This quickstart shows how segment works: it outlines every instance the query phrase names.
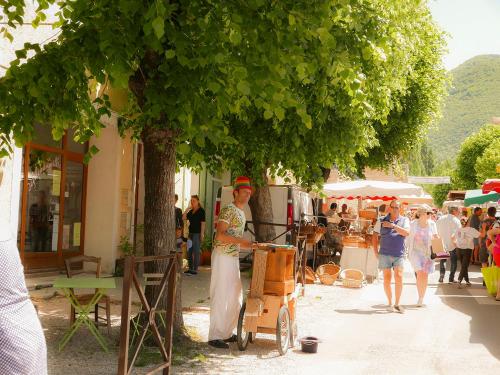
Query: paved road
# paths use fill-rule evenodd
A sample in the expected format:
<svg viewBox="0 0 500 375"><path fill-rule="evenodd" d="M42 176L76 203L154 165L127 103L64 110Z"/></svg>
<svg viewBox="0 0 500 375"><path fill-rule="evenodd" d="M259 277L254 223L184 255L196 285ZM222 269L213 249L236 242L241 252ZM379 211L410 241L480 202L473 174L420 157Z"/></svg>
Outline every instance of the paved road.
<svg viewBox="0 0 500 375"><path fill-rule="evenodd" d="M487 295L481 284L480 272L477 268L471 274L472 288L458 290L455 285L437 284L437 273L432 275L425 307L416 308L417 296L414 277L407 264L402 304L407 308L404 315L388 311L384 305L385 299L381 283L375 283L359 290L345 289L339 286L328 287L321 285L308 286L305 297L299 301L298 320L300 335L314 335L322 339L318 354L304 354L298 350L291 350L285 357L280 357L274 345L273 337L262 335L244 352L239 352L235 344L229 351L207 349L205 354L208 359L205 363L187 365L176 369L175 373L190 374L372 374L500 374L500 303ZM186 324L197 327L203 341L207 338L208 314L203 312L193 312L186 315Z"/></svg>

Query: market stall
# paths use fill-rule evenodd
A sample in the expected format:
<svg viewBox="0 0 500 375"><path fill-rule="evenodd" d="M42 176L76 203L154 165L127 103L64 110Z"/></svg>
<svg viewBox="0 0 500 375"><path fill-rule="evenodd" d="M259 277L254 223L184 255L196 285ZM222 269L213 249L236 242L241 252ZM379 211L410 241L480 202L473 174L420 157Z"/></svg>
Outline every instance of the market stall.
<svg viewBox="0 0 500 375"><path fill-rule="evenodd" d="M485 195L486 194L490 192L495 192L500 193L500 179L488 179L483 183L482 187L482 191Z"/></svg>
<svg viewBox="0 0 500 375"><path fill-rule="evenodd" d="M376 218L371 219L361 217L356 219L346 219L350 226L344 232L342 240L343 246L340 262L341 269L353 268L362 271L368 279L373 279L377 277L378 273L378 262L373 251L372 245L373 225Z"/></svg>
<svg viewBox="0 0 500 375"><path fill-rule="evenodd" d="M367 180L358 180L346 182L326 184L324 185L323 192L329 197L333 197L337 199L372 199L391 200L397 197L404 196L423 196L424 194L422 187L412 184L407 183Z"/></svg>
<svg viewBox="0 0 500 375"><path fill-rule="evenodd" d="M378 274L378 260L375 255L372 247L362 247L344 246L340 263L341 269L357 269L363 272L368 280L377 278Z"/></svg>
<svg viewBox="0 0 500 375"><path fill-rule="evenodd" d="M465 195L464 204L467 207L473 205L479 205L491 202L500 201L500 194L495 191L491 191L485 194L483 192L480 188L475 190L467 190Z"/></svg>
<svg viewBox="0 0 500 375"><path fill-rule="evenodd" d="M341 238L343 246L340 265L343 269L352 268L360 270L369 278L376 278L378 274L378 262L372 247L372 237L374 225L378 215L378 210L363 209L363 202L386 202L396 199L407 204L422 203L432 203L432 197L426 194L421 187L413 184L396 182L360 180L340 183L326 184L323 191L326 196L331 199L337 199L358 200L358 208L357 215L346 216L342 218L344 225L338 224L337 233Z"/></svg>

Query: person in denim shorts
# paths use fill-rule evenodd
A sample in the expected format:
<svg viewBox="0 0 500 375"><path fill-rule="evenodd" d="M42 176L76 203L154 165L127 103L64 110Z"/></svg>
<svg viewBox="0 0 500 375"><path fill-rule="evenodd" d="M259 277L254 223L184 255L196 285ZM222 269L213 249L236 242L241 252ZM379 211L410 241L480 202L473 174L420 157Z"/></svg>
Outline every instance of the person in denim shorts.
<svg viewBox="0 0 500 375"><path fill-rule="evenodd" d="M389 206L389 212L386 216L379 218L374 228L373 243L373 247L375 254L379 261L379 269L383 270L384 280L384 288L388 301L388 306L392 311L392 291L391 287L392 271L394 271L395 287L395 299L394 310L400 313L404 313L404 309L400 304L400 298L402 293L403 283L403 278L405 242L405 238L409 235L410 225L409 219L400 215L400 203L396 200L392 200Z"/></svg>

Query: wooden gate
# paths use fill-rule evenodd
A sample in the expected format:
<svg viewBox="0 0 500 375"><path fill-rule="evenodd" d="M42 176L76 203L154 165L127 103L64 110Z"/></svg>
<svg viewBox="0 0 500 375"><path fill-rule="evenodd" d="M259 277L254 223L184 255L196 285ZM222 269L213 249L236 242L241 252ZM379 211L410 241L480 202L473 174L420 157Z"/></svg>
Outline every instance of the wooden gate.
<svg viewBox="0 0 500 375"><path fill-rule="evenodd" d="M152 374L161 370L164 375L170 374L172 350L173 326L175 307L175 288L177 268L177 262L175 253L170 255L135 257L134 256L126 257L123 284L120 343L118 371L118 375L127 375L131 374L147 333L151 332L164 361L147 374ZM145 264L151 262L162 263L165 268L157 287L159 292L152 304L148 303L144 290L136 273L137 265L141 263ZM130 323L131 301L131 290L133 284L141 301L143 318L141 322L138 334L139 340L133 352L129 352L131 321ZM166 315L161 319L164 325L165 336L161 336L157 318L160 313ZM160 302L167 292L166 306L161 311L157 310Z"/></svg>

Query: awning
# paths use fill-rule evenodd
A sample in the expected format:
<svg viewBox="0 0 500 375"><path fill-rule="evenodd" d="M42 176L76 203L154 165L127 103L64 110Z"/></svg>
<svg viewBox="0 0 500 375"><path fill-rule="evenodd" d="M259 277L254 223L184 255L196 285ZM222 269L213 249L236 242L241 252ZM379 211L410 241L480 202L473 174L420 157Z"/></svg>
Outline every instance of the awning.
<svg viewBox="0 0 500 375"><path fill-rule="evenodd" d="M482 188L482 193L484 194L488 193L492 191L499 193L500 193L500 179L488 179L483 183Z"/></svg>
<svg viewBox="0 0 500 375"><path fill-rule="evenodd" d="M413 184L396 182L365 180L358 180L348 182L325 184L323 190L323 191L329 198L344 199L354 199L391 200L396 197L412 195L417 196L423 196L424 192L421 187Z"/></svg>
<svg viewBox="0 0 500 375"><path fill-rule="evenodd" d="M416 204L420 204L418 205L424 204L433 205L433 197L427 194L425 194L421 196L413 195L402 195L398 197L394 196L387 200L399 199L398 200L403 204L409 204L407 205ZM378 202L380 203L381 201L385 201L388 199L375 199L371 200L370 198L365 198L370 201L370 203L379 201Z"/></svg>
<svg viewBox="0 0 500 375"><path fill-rule="evenodd" d="M479 205L484 203L497 201L500 200L500 194L496 192L490 192L484 195L481 189L475 190L467 190L464 201L465 206L475 205L473 204Z"/></svg>
<svg viewBox="0 0 500 375"><path fill-rule="evenodd" d="M347 196L336 196L338 195L330 197L328 198L342 199L353 200L362 199L371 200L376 201L374 200L385 201L391 201L398 198L395 196L351 196L353 195Z"/></svg>

